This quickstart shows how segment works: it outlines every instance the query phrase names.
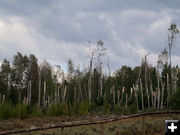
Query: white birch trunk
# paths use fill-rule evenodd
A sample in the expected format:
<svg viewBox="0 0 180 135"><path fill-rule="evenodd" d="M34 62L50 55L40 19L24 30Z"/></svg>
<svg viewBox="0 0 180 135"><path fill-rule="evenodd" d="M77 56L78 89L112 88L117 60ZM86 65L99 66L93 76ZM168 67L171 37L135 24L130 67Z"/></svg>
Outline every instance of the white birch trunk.
<svg viewBox="0 0 180 135"><path fill-rule="evenodd" d="M38 94L38 104L40 108L41 102L41 72L39 70L39 81Z"/></svg>
<svg viewBox="0 0 180 135"><path fill-rule="evenodd" d="M167 81L166 79L167 87L167 108L169 105L170 97L170 93L169 80L169 76L167 72Z"/></svg>
<svg viewBox="0 0 180 135"><path fill-rule="evenodd" d="M90 60L90 65L89 76L88 87L88 91L89 101L91 104L91 85L92 79L91 81L92 77L92 60Z"/></svg>
<svg viewBox="0 0 180 135"><path fill-rule="evenodd" d="M60 101L60 87L58 85L57 92L58 104Z"/></svg>
<svg viewBox="0 0 180 135"><path fill-rule="evenodd" d="M2 105L5 101L5 97L6 97L3 93L2 98Z"/></svg>
<svg viewBox="0 0 180 135"><path fill-rule="evenodd" d="M118 97L117 101L119 105L120 97L120 91L118 90L117 99Z"/></svg>
<svg viewBox="0 0 180 135"><path fill-rule="evenodd" d="M46 100L45 102L46 98L45 100L46 96L46 81L44 81L44 85L43 98L43 102L44 106L45 104Z"/></svg>
<svg viewBox="0 0 180 135"><path fill-rule="evenodd" d="M145 85L146 93L147 97L149 97L149 92L147 84L147 60L145 55ZM150 105L149 98L148 99L148 110Z"/></svg>
<svg viewBox="0 0 180 135"><path fill-rule="evenodd" d="M63 98L63 102L65 102L67 89L67 86L64 87Z"/></svg>
<svg viewBox="0 0 180 135"><path fill-rule="evenodd" d="M164 84L161 78L161 87L162 91L161 98L161 107L160 105L161 111L163 109L164 101Z"/></svg>
<svg viewBox="0 0 180 135"><path fill-rule="evenodd" d="M102 61L100 64L100 99L102 96L102 88L103 90L102 86L103 88L102 83Z"/></svg>
<svg viewBox="0 0 180 135"><path fill-rule="evenodd" d="M77 101L76 94L77 96L76 91L76 87L74 87L74 99L75 103Z"/></svg>
<svg viewBox="0 0 180 135"><path fill-rule="evenodd" d="M139 107L138 96L137 92L138 90L138 85L134 86L133 84L133 87L135 92L135 96L137 107L138 112L139 111Z"/></svg>
<svg viewBox="0 0 180 135"><path fill-rule="evenodd" d="M30 79L29 86L29 105L31 105L31 96L32 92L31 94L32 88L32 84Z"/></svg>
<svg viewBox="0 0 180 135"><path fill-rule="evenodd" d="M143 89L142 82L140 78L140 86L141 94L142 104L142 108L144 111L144 102Z"/></svg>
<svg viewBox="0 0 180 135"><path fill-rule="evenodd" d="M160 92L159 79L159 71L157 71L157 75L158 79L157 77L158 81L158 92L157 103L158 101L157 106L157 110L159 110L160 104Z"/></svg>
<svg viewBox="0 0 180 135"><path fill-rule="evenodd" d="M152 92L154 93L154 108L156 108L157 104L156 106L157 102L157 89L156 87L156 92Z"/></svg>
<svg viewBox="0 0 180 135"><path fill-rule="evenodd" d="M123 99L124 95L124 91L125 87L122 88L122 93L121 97L120 106L122 106Z"/></svg>

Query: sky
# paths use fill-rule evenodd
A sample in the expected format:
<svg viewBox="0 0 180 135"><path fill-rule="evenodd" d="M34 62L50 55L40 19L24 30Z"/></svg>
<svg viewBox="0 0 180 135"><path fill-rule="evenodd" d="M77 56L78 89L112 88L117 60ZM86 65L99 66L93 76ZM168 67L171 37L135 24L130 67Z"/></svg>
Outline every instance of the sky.
<svg viewBox="0 0 180 135"><path fill-rule="evenodd" d="M109 62L112 70L115 70L124 65L132 67L139 66L142 58L148 53L148 62L155 67L158 56L165 47L168 47L167 36L168 38L168 29L171 23L176 23L178 28L180 29L180 0L0 0L0 63L5 58L12 62L14 55L18 52L29 55L30 54L34 54L38 59L40 64L45 59L53 65L60 65L65 68L69 58L73 61L75 66L87 67L89 63L88 53L89 55L89 45L88 41L91 41L92 46L96 44L98 40L102 40L104 43L104 47L107 48L107 54L104 58L103 64L105 68L107 64L107 56L109 57ZM172 65L180 65L180 34L176 36L176 41L172 49Z"/></svg>

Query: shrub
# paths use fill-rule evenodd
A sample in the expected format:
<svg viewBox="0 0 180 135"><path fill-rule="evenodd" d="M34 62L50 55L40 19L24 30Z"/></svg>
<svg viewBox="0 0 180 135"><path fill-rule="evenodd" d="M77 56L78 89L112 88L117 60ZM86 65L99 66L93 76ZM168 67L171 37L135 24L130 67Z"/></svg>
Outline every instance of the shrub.
<svg viewBox="0 0 180 135"><path fill-rule="evenodd" d="M78 110L78 114L81 115L87 115L88 114L89 104L85 102L83 102L79 104Z"/></svg>
<svg viewBox="0 0 180 135"><path fill-rule="evenodd" d="M130 105L129 110L130 114L138 113L137 112L137 106L135 104L131 104L133 105Z"/></svg>
<svg viewBox="0 0 180 135"><path fill-rule="evenodd" d="M122 112L121 108L120 108L119 104L116 104L114 107L114 112L118 114L121 114Z"/></svg>
<svg viewBox="0 0 180 135"><path fill-rule="evenodd" d="M105 114L109 114L111 111L111 105L107 102L105 102L103 107L103 111Z"/></svg>
<svg viewBox="0 0 180 135"><path fill-rule="evenodd" d="M50 116L57 116L62 115L63 112L62 111L61 105L59 104L53 103L55 104L52 104L49 108L48 106L47 115Z"/></svg>
<svg viewBox="0 0 180 135"><path fill-rule="evenodd" d="M178 110L180 109L180 88L177 89L177 90L173 95L170 101L171 105L173 109Z"/></svg>
<svg viewBox="0 0 180 135"><path fill-rule="evenodd" d="M76 102L74 105L70 107L70 111L71 115L77 115L78 113L79 106Z"/></svg>
<svg viewBox="0 0 180 135"><path fill-rule="evenodd" d="M15 117L23 119L28 118L28 116L27 105L19 104L15 107L14 112Z"/></svg>
<svg viewBox="0 0 180 135"><path fill-rule="evenodd" d="M68 115L69 114L69 110L68 105L67 103L62 103L61 106L61 110L63 115Z"/></svg>
<svg viewBox="0 0 180 135"><path fill-rule="evenodd" d="M12 105L7 103L4 103L0 105L0 118L3 119L8 119L13 117L13 113L14 111Z"/></svg>
<svg viewBox="0 0 180 135"><path fill-rule="evenodd" d="M32 106L29 111L30 115L31 118L38 117L42 117L43 115L42 110L36 106Z"/></svg>

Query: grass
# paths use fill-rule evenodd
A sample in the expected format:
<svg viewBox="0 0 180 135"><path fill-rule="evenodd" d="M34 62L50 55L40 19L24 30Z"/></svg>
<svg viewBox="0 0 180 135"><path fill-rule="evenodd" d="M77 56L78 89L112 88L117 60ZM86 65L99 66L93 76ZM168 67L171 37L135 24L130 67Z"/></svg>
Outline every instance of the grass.
<svg viewBox="0 0 180 135"><path fill-rule="evenodd" d="M103 124L103 129L104 135L141 135L142 133L142 117L137 117L135 118L131 118L109 123ZM167 119L180 119L180 115L174 114L176 115L171 115L162 115L146 116L145 119L145 134L148 135L163 135L165 130L165 122L163 122ZM63 135L101 135L102 131L102 125L98 124L97 125L93 125L83 126L68 128L64 128L63 133ZM43 131L31 132L23 135L55 135L61 134L61 129L53 129L49 130ZM23 134L15 134L17 135L21 135Z"/></svg>

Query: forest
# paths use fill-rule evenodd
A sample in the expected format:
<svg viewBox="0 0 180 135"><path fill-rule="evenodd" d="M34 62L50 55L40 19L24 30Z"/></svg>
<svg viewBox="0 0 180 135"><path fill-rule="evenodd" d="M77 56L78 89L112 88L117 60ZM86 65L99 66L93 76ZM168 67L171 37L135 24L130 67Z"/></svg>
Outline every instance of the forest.
<svg viewBox="0 0 180 135"><path fill-rule="evenodd" d="M153 66L148 63L147 58L149 54L145 55L140 64L133 68L129 67L125 65L115 71L112 72L109 62L109 58L107 61L107 65L104 64L102 59L107 56L107 50L102 40L97 41L96 45L92 46L89 50L89 64L81 70L70 58L67 62L67 69L65 70L59 65L52 66L46 59L40 64L38 64L38 60L35 55L31 54L29 56L20 52L14 55L12 62L11 62L6 59L2 62L0 69L0 119L37 117L48 116L73 115L106 114L114 113L121 114L129 114L146 111L154 111L180 109L180 70L178 65L171 65L171 50L175 44L176 36L179 32L177 28L176 24L170 24L168 38L168 44L164 45L164 49L159 54L156 66ZM105 65L108 70L108 73L102 72Z"/></svg>

